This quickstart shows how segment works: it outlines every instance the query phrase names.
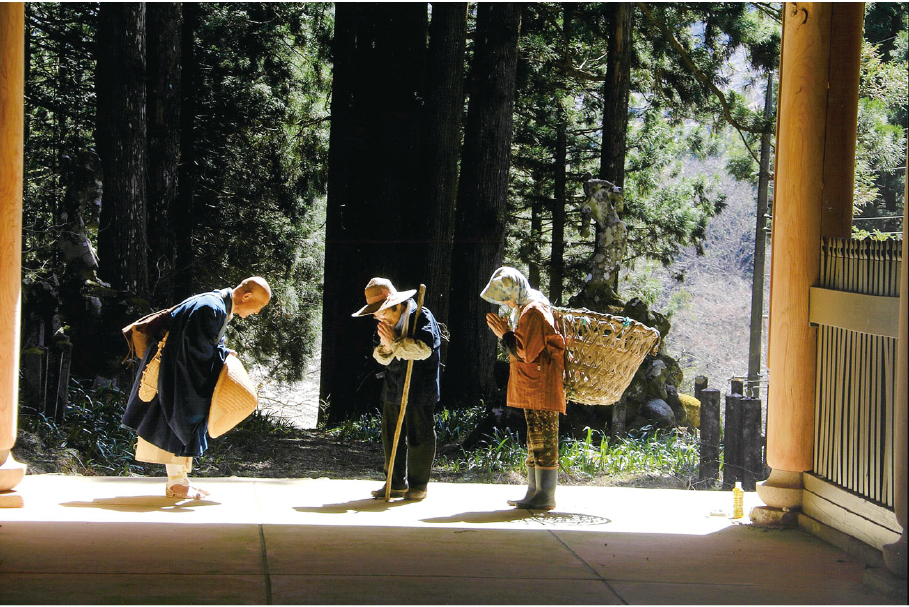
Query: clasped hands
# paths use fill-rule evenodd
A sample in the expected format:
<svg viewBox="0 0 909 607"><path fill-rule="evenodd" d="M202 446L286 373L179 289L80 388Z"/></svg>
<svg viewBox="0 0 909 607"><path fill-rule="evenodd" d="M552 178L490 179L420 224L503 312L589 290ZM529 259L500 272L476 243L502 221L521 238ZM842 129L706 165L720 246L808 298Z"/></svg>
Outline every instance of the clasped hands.
<svg viewBox="0 0 909 607"><path fill-rule="evenodd" d="M377 330L381 345L386 351L394 351L394 343L397 337L393 327L385 321L379 320L377 324ZM494 313L486 313L486 320L489 327L497 337L501 339L510 329L509 323L507 319L500 317Z"/></svg>
<svg viewBox="0 0 909 607"><path fill-rule="evenodd" d="M394 343L397 337L393 327L388 323L383 320L378 320L377 330L381 346L387 351L394 351Z"/></svg>
<svg viewBox="0 0 909 607"><path fill-rule="evenodd" d="M510 329L509 323L507 319L501 317L494 313L486 313L486 320L489 327L500 340Z"/></svg>

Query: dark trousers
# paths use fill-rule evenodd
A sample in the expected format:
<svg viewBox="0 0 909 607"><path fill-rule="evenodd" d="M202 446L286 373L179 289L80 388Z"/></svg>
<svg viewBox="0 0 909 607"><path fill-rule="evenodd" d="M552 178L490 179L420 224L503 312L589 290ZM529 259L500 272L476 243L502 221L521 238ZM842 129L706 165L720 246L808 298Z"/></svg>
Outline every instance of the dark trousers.
<svg viewBox="0 0 909 607"><path fill-rule="evenodd" d="M407 487L416 490L426 490L430 475L436 448L436 437L434 424L433 405L416 403L408 403L397 449L392 477L392 489L403 489ZM383 407L382 434L385 462L383 468L387 478L388 468L397 421L400 413L400 402L385 402Z"/></svg>

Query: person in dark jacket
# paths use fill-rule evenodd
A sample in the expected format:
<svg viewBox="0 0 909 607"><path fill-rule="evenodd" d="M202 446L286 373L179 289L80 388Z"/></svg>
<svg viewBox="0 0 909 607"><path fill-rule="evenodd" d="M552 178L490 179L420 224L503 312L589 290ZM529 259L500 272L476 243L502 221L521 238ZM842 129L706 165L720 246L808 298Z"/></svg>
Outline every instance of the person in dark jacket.
<svg viewBox="0 0 909 607"><path fill-rule="evenodd" d="M377 322L376 342L372 357L385 368L381 397L383 405L382 414L382 439L385 459L383 468L387 476L396 426L400 413L408 362L414 360L403 426L392 471L390 496L419 501L425 498L436 448L436 437L433 410L440 397L439 379L441 335L439 326L429 309L423 306L417 318L417 304L412 298L416 290L398 292L389 280L382 278L372 278L365 290L367 305L354 313L354 317L373 315ZM375 498L384 500L386 489L385 485L371 493Z"/></svg>
<svg viewBox="0 0 909 607"><path fill-rule="evenodd" d="M233 289L228 288L196 295L185 300L170 310L167 333L161 353L156 386L152 383L151 395L142 391L143 373L158 351L159 343L151 343L144 354L122 420L123 425L137 432L136 460L145 462L165 464L167 473L165 493L168 497L200 499L209 493L193 486L188 479L193 457L201 456L208 446L206 434L212 394L229 350L224 343L224 332L233 314L243 318L259 312L270 300L271 291L267 282L261 277L249 277Z"/></svg>

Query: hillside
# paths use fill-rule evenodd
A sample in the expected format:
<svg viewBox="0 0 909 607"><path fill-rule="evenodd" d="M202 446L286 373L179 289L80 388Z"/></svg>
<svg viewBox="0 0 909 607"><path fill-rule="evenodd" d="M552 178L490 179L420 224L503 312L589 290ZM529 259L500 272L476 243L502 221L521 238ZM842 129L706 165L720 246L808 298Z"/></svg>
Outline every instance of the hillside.
<svg viewBox="0 0 909 607"><path fill-rule="evenodd" d="M659 293L653 309L671 315L672 328L666 343L668 353L677 358L685 374L682 390L691 392L694 378L699 375L707 376L712 386L726 392L731 377L747 375L756 203L756 189L723 175L722 159L714 159L706 163L690 163L685 172L701 171L722 176L721 187L727 195L728 206L709 224L704 256L698 256L693 247L687 247L669 268L653 268L652 280L659 282ZM763 350L765 364L770 261L768 241L767 261L765 269ZM672 277L684 274L682 283ZM766 380L766 367L762 373Z"/></svg>

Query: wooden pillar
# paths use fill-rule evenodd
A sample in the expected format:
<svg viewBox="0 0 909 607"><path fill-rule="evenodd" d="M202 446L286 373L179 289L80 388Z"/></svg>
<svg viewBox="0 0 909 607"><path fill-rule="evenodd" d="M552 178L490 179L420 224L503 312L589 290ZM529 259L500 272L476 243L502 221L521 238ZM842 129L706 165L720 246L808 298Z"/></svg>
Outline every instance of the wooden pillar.
<svg viewBox="0 0 909 607"><path fill-rule="evenodd" d="M864 3L845 2L832 4L830 44L832 51L826 114L826 137L824 153L823 211L821 218L821 236L826 237L847 239L851 237L854 191L854 177L860 72L861 48L863 33Z"/></svg>
<svg viewBox="0 0 909 607"><path fill-rule="evenodd" d="M815 284L819 276L822 195L824 186L826 114L831 52L831 3L786 3L784 7L779 94L773 215L768 365L770 372L767 421L767 461L772 470L770 477L758 487L759 496L769 507L793 509L801 505L801 473L812 469L816 360L816 330L809 325L809 287Z"/></svg>
<svg viewBox="0 0 909 607"><path fill-rule="evenodd" d="M902 528L902 534L898 541L883 547L884 560L889 570L902 579L907 578L907 502L909 498L907 494L907 454L909 450L907 439L907 429L909 429L909 211L905 203L909 200L909 158L907 164L904 204L899 327L894 419L894 511L898 522Z"/></svg>
<svg viewBox="0 0 909 607"><path fill-rule="evenodd" d="M24 102L24 3L0 3L0 505L21 506L21 498L7 493L20 482L24 474L24 466L14 461L10 453L17 436L19 329L21 294L21 252Z"/></svg>

